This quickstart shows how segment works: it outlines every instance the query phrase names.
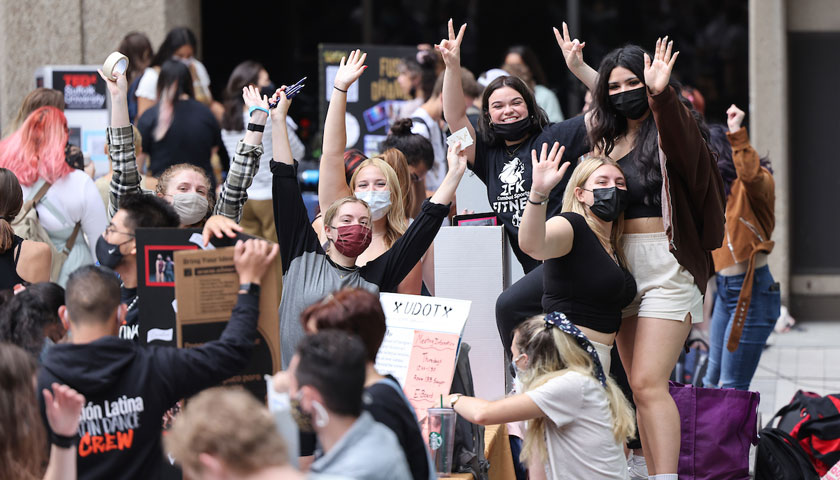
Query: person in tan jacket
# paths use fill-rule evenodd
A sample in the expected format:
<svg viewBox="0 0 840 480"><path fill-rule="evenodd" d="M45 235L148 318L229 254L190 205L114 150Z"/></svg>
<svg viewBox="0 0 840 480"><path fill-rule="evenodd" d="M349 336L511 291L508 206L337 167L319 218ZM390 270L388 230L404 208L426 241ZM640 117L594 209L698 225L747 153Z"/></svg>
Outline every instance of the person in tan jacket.
<svg viewBox="0 0 840 480"><path fill-rule="evenodd" d="M747 130L741 126L746 113L733 104L727 111L728 133L722 125L710 127L712 148L718 151L718 166L724 181L727 193L725 236L723 246L713 252L717 286L710 328L710 348L709 363L703 382L708 387L748 389L767 339L780 313L781 298L779 285L774 279L767 264L767 258L775 244L770 240L775 224L774 208L775 188L769 161L761 158L750 144Z"/></svg>

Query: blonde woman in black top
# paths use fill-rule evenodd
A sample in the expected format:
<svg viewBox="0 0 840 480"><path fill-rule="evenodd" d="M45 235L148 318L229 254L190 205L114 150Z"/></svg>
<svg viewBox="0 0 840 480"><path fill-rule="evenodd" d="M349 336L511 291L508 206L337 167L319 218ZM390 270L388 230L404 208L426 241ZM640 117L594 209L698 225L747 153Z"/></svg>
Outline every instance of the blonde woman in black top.
<svg viewBox="0 0 840 480"><path fill-rule="evenodd" d="M564 192L562 213L546 220L546 206L549 192L560 182L569 166L569 161L561 164L564 148L555 142L549 153L547 144L543 144L539 161L536 150L532 150L532 186L519 233L519 247L533 258L544 261L544 291L542 302L544 312L562 312L582 331L595 347L605 371L609 371L611 349L620 325L622 308L632 301L636 293L636 285L632 276L624 266L624 260L620 245L622 214L626 202L627 188L623 172L614 161L604 157L596 157L585 160L576 167Z"/></svg>

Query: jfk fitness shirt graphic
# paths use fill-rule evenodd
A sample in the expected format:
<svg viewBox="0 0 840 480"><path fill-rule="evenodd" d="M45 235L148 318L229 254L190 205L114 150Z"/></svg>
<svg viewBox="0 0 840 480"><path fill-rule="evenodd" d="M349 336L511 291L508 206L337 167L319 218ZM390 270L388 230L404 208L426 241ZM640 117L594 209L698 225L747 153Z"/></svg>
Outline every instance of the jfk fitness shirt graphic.
<svg viewBox="0 0 840 480"><path fill-rule="evenodd" d="M525 185L525 163L518 157L514 157L504 164L501 173L498 174L500 190L497 194L495 200L491 202L493 210L498 214L503 214L510 215L512 226L519 227L522 215L527 204L530 187L526 189Z"/></svg>
<svg viewBox="0 0 840 480"><path fill-rule="evenodd" d="M87 457L91 455L117 450L131 449L134 441L134 433L140 426L140 415L144 410L144 402L142 396L130 397L124 395L112 400L105 400L100 403L88 402L82 411L79 427L80 440L78 447L78 453L80 457Z"/></svg>

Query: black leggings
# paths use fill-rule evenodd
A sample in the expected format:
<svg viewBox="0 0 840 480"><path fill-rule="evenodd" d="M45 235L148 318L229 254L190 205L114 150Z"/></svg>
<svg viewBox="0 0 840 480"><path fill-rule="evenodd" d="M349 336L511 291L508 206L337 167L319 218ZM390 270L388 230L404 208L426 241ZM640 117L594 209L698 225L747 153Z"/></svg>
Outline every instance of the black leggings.
<svg viewBox="0 0 840 480"><path fill-rule="evenodd" d="M521 323L528 318L543 313L542 303L541 302L544 290L543 283L543 265L541 264L500 294L496 302L496 321L500 337L503 344L506 357L511 356L512 331Z"/></svg>

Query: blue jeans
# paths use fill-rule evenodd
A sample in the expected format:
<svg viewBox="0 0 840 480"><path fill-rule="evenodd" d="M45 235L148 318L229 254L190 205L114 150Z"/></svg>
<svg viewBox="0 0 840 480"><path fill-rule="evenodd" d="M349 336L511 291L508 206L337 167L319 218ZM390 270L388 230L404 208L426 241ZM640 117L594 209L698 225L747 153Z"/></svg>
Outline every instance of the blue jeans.
<svg viewBox="0 0 840 480"><path fill-rule="evenodd" d="M710 350L708 367L703 382L706 387L720 387L747 390L757 367L762 351L780 313L781 302L779 285L775 281L767 265L755 269L752 297L743 329L739 345L735 352L730 352L726 347L729 337L734 313L745 275L716 276L717 289L710 329Z"/></svg>

